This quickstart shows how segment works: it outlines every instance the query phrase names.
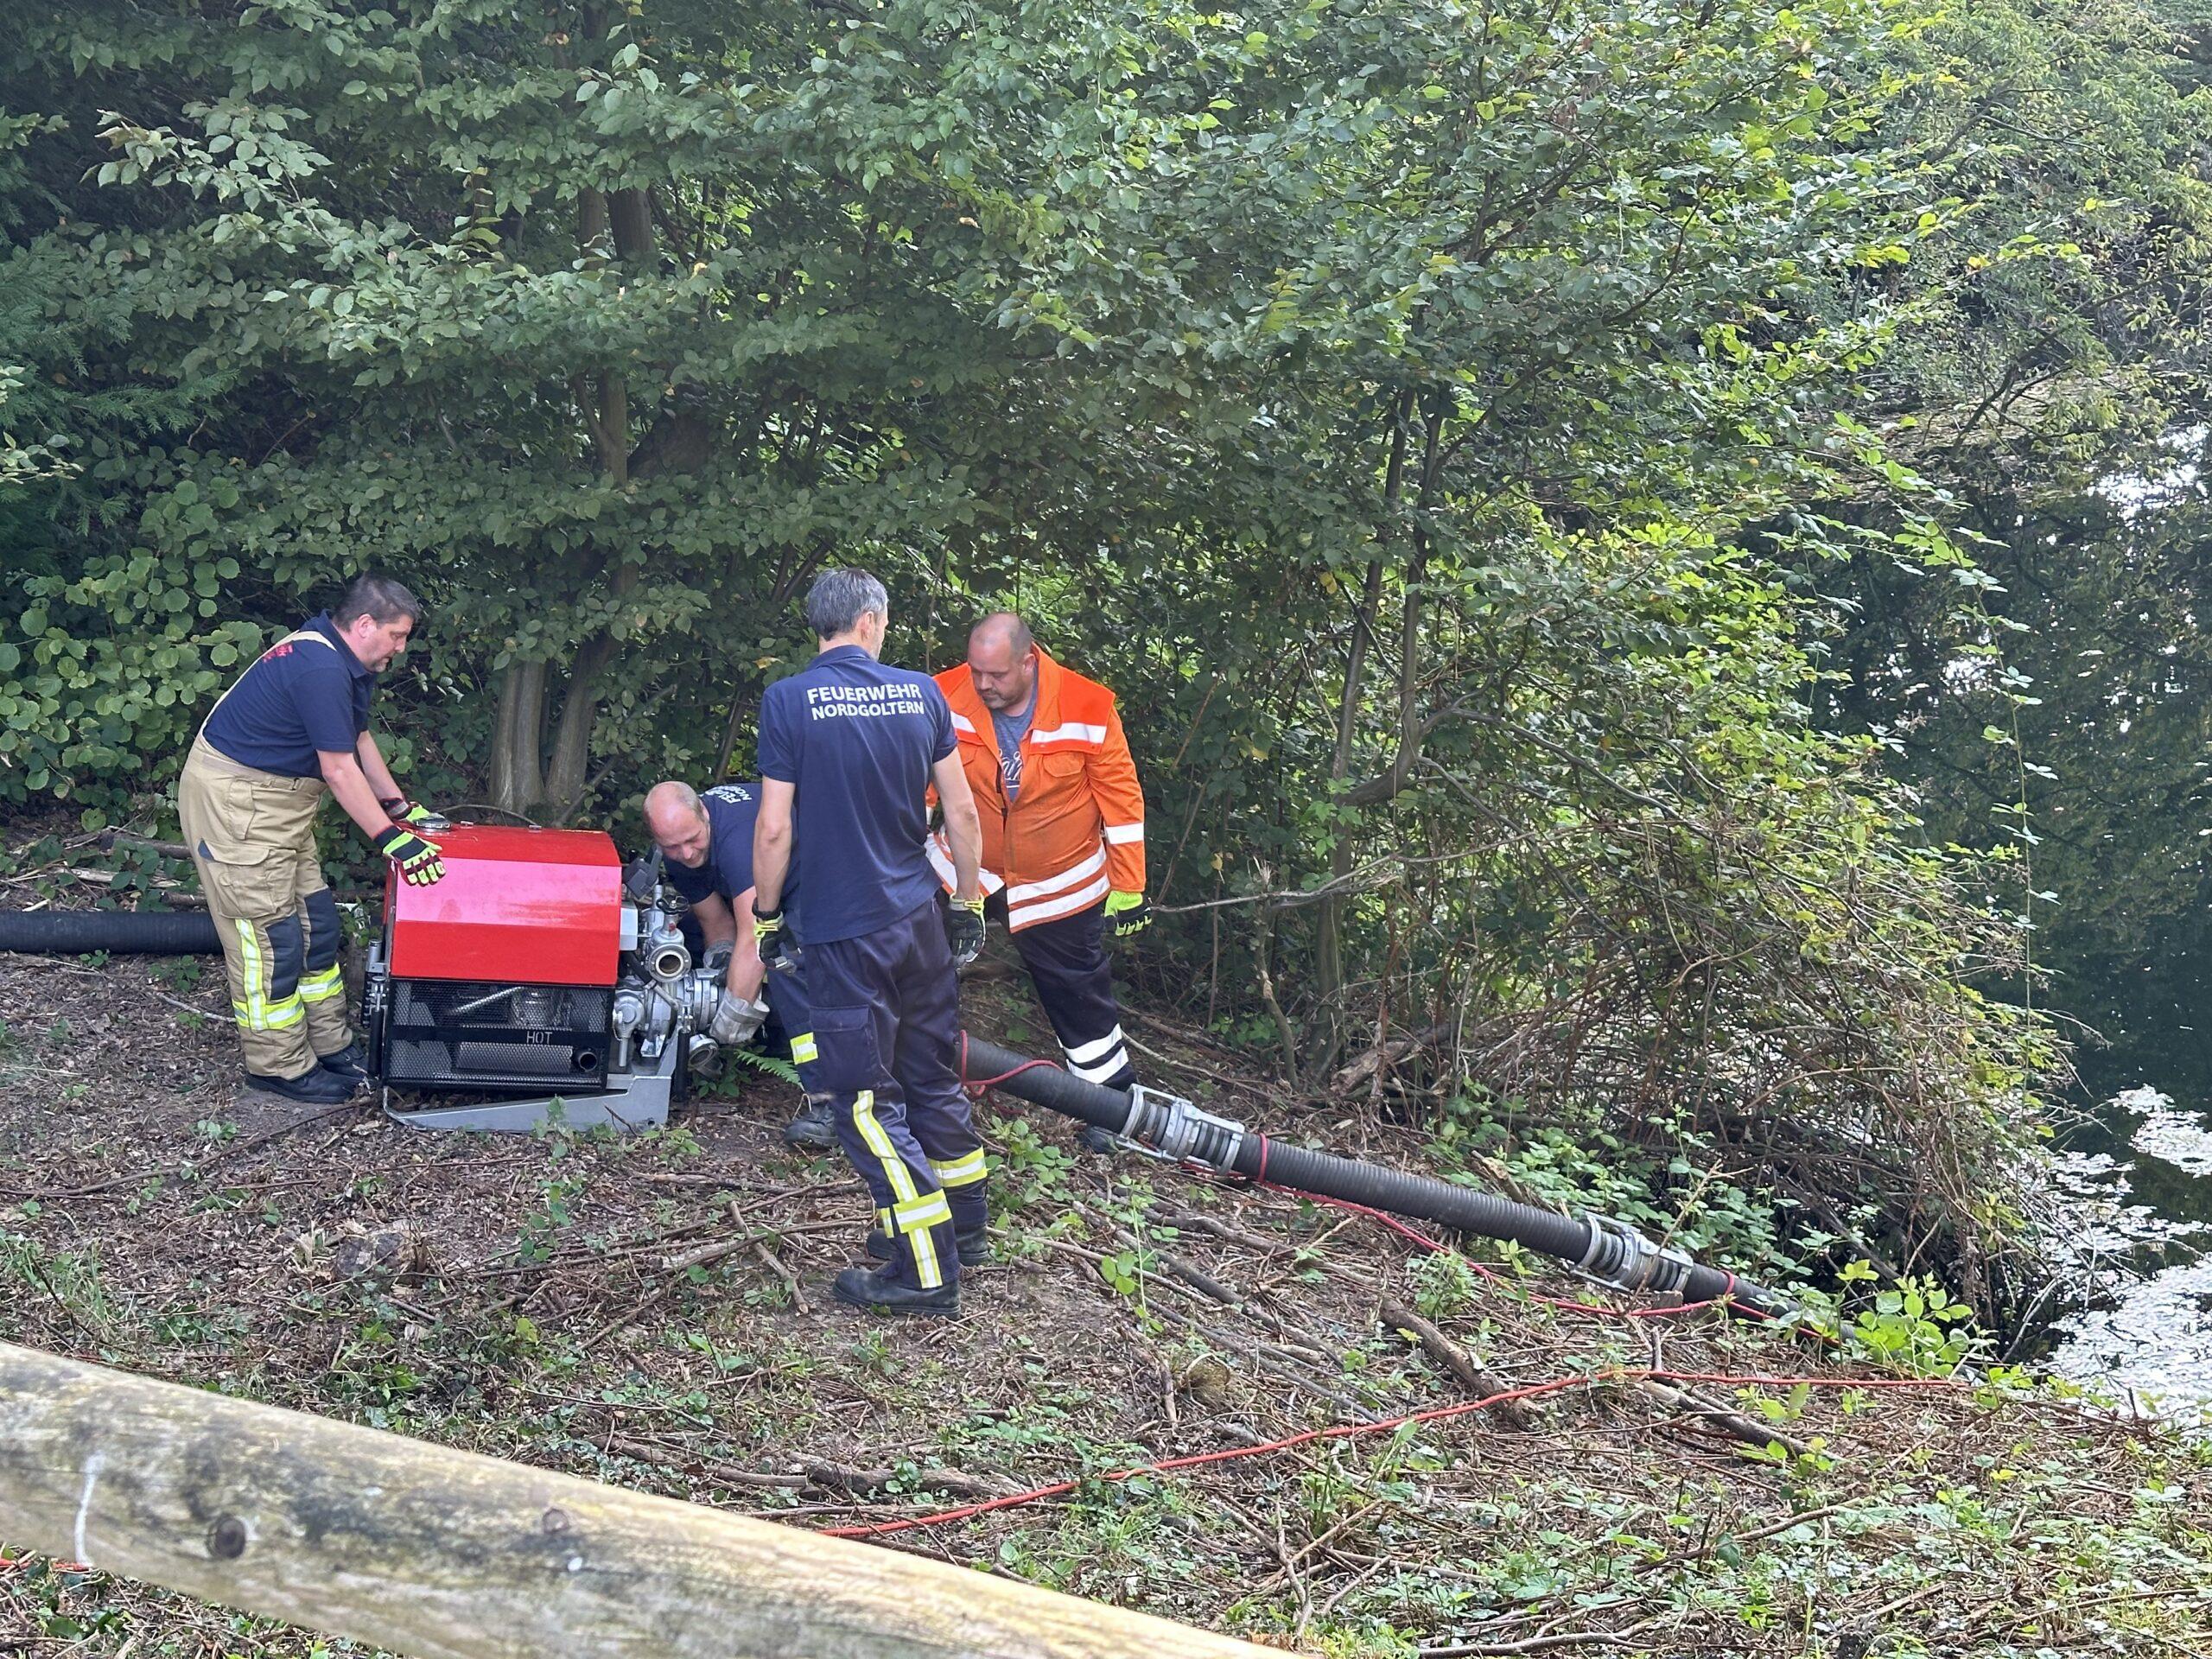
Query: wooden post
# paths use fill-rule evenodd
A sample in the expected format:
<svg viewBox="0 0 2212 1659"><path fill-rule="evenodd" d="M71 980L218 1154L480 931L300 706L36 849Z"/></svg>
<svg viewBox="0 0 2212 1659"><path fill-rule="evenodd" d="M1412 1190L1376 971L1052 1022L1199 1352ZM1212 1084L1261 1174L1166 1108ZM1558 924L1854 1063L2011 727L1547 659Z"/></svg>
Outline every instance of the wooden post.
<svg viewBox="0 0 2212 1659"><path fill-rule="evenodd" d="M428 1659L536 1659L634 1655L639 1659L920 1659L938 1656L1043 1656L1052 1659L1257 1659L1262 1649L1179 1624L952 1566L291 1411L175 1386L0 1343L0 1539L244 1610Z"/></svg>

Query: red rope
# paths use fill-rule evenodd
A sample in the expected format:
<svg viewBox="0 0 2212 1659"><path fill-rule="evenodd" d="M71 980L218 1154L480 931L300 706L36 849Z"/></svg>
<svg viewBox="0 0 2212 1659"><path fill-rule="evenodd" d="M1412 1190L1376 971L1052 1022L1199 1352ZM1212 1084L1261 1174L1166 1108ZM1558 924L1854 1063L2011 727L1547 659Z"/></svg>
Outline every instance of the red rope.
<svg viewBox="0 0 2212 1659"><path fill-rule="evenodd" d="M1318 1441L1344 1439L1459 1417L1505 1404L1605 1383L1658 1378L1737 1386L1961 1389L1969 1386L1949 1377L1862 1378L1719 1373L1616 1368L1593 1374L1563 1376L1494 1394L1479 1400L1422 1410L1387 1419L1308 1430L1267 1443L1179 1457L1057 1483L918 1517L822 1530L820 1535L849 1539L873 1538L925 1527L957 1522L1069 1494L1089 1478L1112 1483L1271 1453ZM1267 1179L1268 1138L1259 1135L1258 1171L1251 1184L1369 1217L1431 1253L1444 1253L1448 1247L1395 1216L1358 1203L1282 1186ZM1588 1317L1630 1319L1679 1316L1731 1303L1737 1277L1723 1269L1727 1283L1719 1296L1669 1307L1618 1308L1541 1295L1529 1295L1529 1300ZM976 1081L967 1077L968 1039L962 1033L961 1080L976 1092L1052 1062L1033 1059L997 1077ZM1510 1279L1479 1262L1466 1264L1485 1281L1510 1287Z"/></svg>
<svg viewBox="0 0 2212 1659"><path fill-rule="evenodd" d="M1432 1408L1382 1420L1310 1430L1257 1446L1233 1447L1104 1472L1084 1478L1116 1482L1275 1452L1317 1441L1344 1439L1458 1417L1508 1403L1612 1382L1661 1378L1684 1382L1819 1388L1929 1388L1955 1391L1969 1386L1951 1378L1851 1378L1687 1372L1646 1368L1614 1369L1597 1373L1560 1377L1504 1391L1476 1401ZM1080 1478L921 1516L859 1526L822 1529L820 1535L849 1539L867 1539L929 1526L955 1522L1071 1493L1084 1483Z"/></svg>
<svg viewBox="0 0 2212 1659"><path fill-rule="evenodd" d="M969 1037L964 1030L961 1033L960 1070L962 1085L978 1096L985 1090L1033 1069L1061 1069L1051 1061L1040 1058L1029 1060L1005 1072L988 1078L976 1079L968 1076Z"/></svg>

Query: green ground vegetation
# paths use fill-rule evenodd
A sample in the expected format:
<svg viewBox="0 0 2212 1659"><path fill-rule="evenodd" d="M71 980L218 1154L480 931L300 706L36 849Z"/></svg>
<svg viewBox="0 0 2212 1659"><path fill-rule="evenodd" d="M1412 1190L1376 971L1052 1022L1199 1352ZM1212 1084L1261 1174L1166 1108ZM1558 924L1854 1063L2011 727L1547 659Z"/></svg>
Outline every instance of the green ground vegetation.
<svg viewBox="0 0 2212 1659"><path fill-rule="evenodd" d="M35 1064L86 1089L59 1124L49 1090L0 1087L0 1338L810 1529L890 1524L1072 1478L1073 1493L928 1529L925 1548L963 1565L1338 1659L1600 1647L1636 1654L2033 1656L2199 1650L2212 1597L2212 1446L2107 1401L2006 1370L1939 1291L1914 1283L1861 1302L1833 1341L1805 1341L1703 1314L1622 1319L1610 1298L1490 1245L1431 1254L1363 1218L1276 1194L1212 1187L1141 1160L1079 1154L1062 1124L1001 1104L984 1116L993 1166L993 1262L967 1280L961 1321L919 1329L835 1312L826 1286L868 1225L867 1200L841 1166L781 1147L787 1084L749 1072L647 1137L426 1138L358 1113L304 1120L231 1100L225 1033L173 1033L143 963L0 964ZM359 1649L1 1547L0 1637L89 1655L303 1656ZM1548 1395L1417 1423L1395 1420L1548 1382ZM1223 1058L1202 1034L1154 1035L1186 1068ZM1257 1452L1316 1428L1384 1427ZM1403 1132L1373 1154L1418 1158ZM1147 1474L1166 1459L1219 1459Z"/></svg>

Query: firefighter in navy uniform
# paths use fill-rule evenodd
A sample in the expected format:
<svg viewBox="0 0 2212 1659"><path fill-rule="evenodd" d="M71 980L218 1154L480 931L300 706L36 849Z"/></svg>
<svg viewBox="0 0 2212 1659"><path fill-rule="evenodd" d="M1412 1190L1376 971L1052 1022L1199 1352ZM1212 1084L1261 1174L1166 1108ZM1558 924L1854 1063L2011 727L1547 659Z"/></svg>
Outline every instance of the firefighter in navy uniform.
<svg viewBox="0 0 2212 1659"><path fill-rule="evenodd" d="M444 874L435 845L423 832L435 816L404 797L367 726L377 676L402 653L423 607L399 582L372 574L355 580L339 604L268 648L218 700L188 753L178 785L179 817L221 942L249 1085L308 1103L342 1103L365 1083L364 1054L346 1020L339 960L342 937L335 903L319 866L314 830L318 806L327 791L410 884L429 885Z"/></svg>
<svg viewBox="0 0 2212 1659"><path fill-rule="evenodd" d="M950 708L929 677L880 664L888 600L880 582L861 571L826 570L815 581L805 605L821 652L805 670L769 686L762 702L759 747L762 787L753 864L755 925L761 956L772 969L797 964L812 1015L821 1085L833 1096L842 1149L871 1191L878 1213L869 1253L888 1258L883 1268L850 1266L835 1281L838 1300L887 1313L956 1314L960 1268L987 1252L984 1154L957 1072L957 970L981 949L984 929L978 868L981 827L956 750ZM925 849L926 794L933 782L943 804L955 881L949 923ZM803 935L783 915L787 886L804 893Z"/></svg>
<svg viewBox="0 0 2212 1659"><path fill-rule="evenodd" d="M652 786L643 801L645 823L661 853L669 884L688 902L705 942L704 963L723 969L723 988L707 1033L724 1047L751 1042L772 1010L787 1040L805 1093L802 1109L782 1131L788 1144L823 1151L837 1144L831 1102L818 1081L815 1042L803 991L792 974L768 971L759 954L753 924L753 849L760 795L757 785L731 781L700 792L679 780L667 780ZM794 893L787 879L784 907L787 917L795 917Z"/></svg>

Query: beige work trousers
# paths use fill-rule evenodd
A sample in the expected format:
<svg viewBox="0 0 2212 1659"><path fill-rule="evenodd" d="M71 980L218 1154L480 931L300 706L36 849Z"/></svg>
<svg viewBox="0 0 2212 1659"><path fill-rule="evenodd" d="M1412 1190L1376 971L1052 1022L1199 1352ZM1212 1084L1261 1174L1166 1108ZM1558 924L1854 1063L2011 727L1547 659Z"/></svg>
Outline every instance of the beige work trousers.
<svg viewBox="0 0 2212 1659"><path fill-rule="evenodd" d="M233 1010L249 1072L292 1079L315 1070L319 1057L336 1053L354 1040L346 1014L340 962L342 932L336 906L319 865L313 828L327 787L320 778L291 779L243 766L196 739L179 779L179 817L223 948Z"/></svg>

